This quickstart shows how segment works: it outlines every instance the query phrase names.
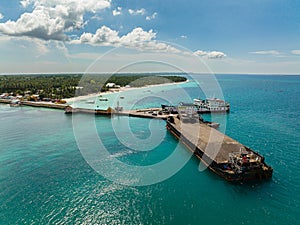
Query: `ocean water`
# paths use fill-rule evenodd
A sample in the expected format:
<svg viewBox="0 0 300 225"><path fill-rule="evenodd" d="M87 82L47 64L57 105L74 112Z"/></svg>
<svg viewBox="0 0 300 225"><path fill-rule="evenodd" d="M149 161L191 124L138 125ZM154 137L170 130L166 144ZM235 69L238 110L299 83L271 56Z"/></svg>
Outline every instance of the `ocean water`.
<svg viewBox="0 0 300 225"><path fill-rule="evenodd" d="M77 145L74 133L74 118L58 110L26 107L13 108L0 104L0 224L215 224L300 224L300 175L299 171L300 153L300 76L217 75L217 78L222 89L225 99L231 103L231 112L226 115L204 115L205 119L212 119L221 123L221 128L230 136L264 155L267 163L274 168L273 178L269 181L240 184L230 184L208 170L202 172L198 171L199 161L192 156L177 173L167 179L155 184L144 186L134 186L118 184L97 173L86 161ZM151 151L137 151L135 143L129 139L121 140L116 133L116 129L121 130L124 118L111 118L98 116L92 119L99 136L113 159L117 159L125 164L144 166L155 164L169 157L176 147L183 162L188 156L186 148L177 143L176 139L165 130L165 122L138 118L130 118L127 123L137 140L147 140L151 135L151 126L159 133L162 139ZM166 102L176 103L188 97L193 98L203 95L192 82L177 86L161 87L149 90L137 90L134 95L125 96L121 105L135 108L153 106ZM82 118L80 127L87 127L85 121L92 115L75 115ZM141 94L150 92L161 94L151 99ZM87 130L82 136L88 139L90 135ZM140 149L148 147L139 144ZM90 148L97 144L92 142ZM189 95L182 94L182 90Z"/></svg>

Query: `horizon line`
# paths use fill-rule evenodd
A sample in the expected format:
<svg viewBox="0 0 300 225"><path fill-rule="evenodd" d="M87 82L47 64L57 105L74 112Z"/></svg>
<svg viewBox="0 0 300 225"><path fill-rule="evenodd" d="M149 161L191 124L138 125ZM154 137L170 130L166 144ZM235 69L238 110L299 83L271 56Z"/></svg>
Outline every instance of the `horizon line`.
<svg viewBox="0 0 300 225"><path fill-rule="evenodd" d="M0 76L27 75L75 75L92 74L97 75L116 74L141 74L139 73L146 74L188 74L205 75L209 74L218 75L264 75L293 76L300 76L300 73L289 73L285 74L279 73L202 73L192 72L164 71L154 72L144 71L146 72L140 71L136 71L138 72L116 72L118 73L112 72L88 72L90 73L82 72L46 72L20 73L0 73Z"/></svg>

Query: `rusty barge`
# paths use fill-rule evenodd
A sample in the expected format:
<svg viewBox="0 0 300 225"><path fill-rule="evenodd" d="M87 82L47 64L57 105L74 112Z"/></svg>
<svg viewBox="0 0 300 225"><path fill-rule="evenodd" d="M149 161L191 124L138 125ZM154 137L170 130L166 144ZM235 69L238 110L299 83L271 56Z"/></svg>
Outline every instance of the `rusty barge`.
<svg viewBox="0 0 300 225"><path fill-rule="evenodd" d="M178 116L176 117L169 117L167 120L166 128L190 150L196 157L200 159L202 163L215 173L228 181L237 182L241 182L251 180L258 180L267 179L272 177L273 169L265 163L265 160L263 156L213 128L210 127L196 119L189 121L184 120Z"/></svg>

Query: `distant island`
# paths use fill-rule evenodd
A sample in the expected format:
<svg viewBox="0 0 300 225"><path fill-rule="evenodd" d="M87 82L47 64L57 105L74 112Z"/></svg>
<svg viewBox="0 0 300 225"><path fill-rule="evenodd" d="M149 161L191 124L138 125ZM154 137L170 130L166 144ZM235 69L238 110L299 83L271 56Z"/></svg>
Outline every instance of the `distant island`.
<svg viewBox="0 0 300 225"><path fill-rule="evenodd" d="M30 101L55 101L63 99L95 93L109 91L111 88L115 90L122 87L141 87L149 85L153 85L187 81L187 78L181 75L137 74L119 74L111 76L103 74L99 75L67 74L62 75L55 74L53 75L4 75L0 76L0 98L4 98L8 99L14 97L18 97Z"/></svg>

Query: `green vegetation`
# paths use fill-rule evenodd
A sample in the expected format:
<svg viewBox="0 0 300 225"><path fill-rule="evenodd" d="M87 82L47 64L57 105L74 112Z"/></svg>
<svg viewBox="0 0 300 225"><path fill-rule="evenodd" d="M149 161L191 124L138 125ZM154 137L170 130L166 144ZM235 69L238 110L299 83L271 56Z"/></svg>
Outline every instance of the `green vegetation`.
<svg viewBox="0 0 300 225"><path fill-rule="evenodd" d="M120 74L112 76L106 75L90 75L74 74L72 75L6 75L0 76L0 93L12 93L13 96L20 95L24 96L32 100L32 95L39 95L39 99L58 99L74 97L76 95L84 95L109 90L109 87L106 87L107 83L115 83L116 87L122 87L129 85L132 87L140 87L148 85L160 84L174 82L182 82L188 80L182 76L165 76L144 74L140 75L134 74L131 75L127 74Z"/></svg>
<svg viewBox="0 0 300 225"><path fill-rule="evenodd" d="M59 98L70 97L74 96L75 91L75 87L76 87L81 77L80 75L19 75L17 76L0 76L0 93L13 93L13 95L21 95L25 96L26 94L31 95L35 94L39 95L41 99L44 98Z"/></svg>

